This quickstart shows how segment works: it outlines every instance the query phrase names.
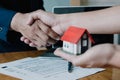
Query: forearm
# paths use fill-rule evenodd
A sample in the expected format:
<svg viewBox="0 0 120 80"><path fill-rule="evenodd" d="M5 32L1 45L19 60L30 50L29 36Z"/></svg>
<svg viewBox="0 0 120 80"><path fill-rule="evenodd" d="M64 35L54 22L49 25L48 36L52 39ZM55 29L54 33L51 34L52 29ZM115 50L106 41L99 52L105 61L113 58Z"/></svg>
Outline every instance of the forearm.
<svg viewBox="0 0 120 80"><path fill-rule="evenodd" d="M120 6L116 7L113 7L106 9L96 11L86 12L80 13L76 13L65 15L67 14L60 15L62 16L64 16L60 18L61 22L61 23L71 25L69 26L74 25L80 27L82 27L88 29L89 32L95 34L93 33L98 34L109 34L116 33L120 33L120 20L119 22L120 18L120 14L119 16L120 12ZM66 29L69 27L64 28Z"/></svg>
<svg viewBox="0 0 120 80"><path fill-rule="evenodd" d="M120 45L115 45L114 47L114 51L113 55L108 63L110 65L120 68Z"/></svg>
<svg viewBox="0 0 120 80"><path fill-rule="evenodd" d="M22 21L21 17L22 19L24 14L17 12L19 13L16 13L13 17L11 21L11 24L10 29L16 31L16 32L20 32L20 29L23 29L23 31L25 27L22 27L24 26L20 23L23 23L23 19ZM24 16L24 18L25 18L25 17ZM25 22L24 21L24 23L25 23Z"/></svg>

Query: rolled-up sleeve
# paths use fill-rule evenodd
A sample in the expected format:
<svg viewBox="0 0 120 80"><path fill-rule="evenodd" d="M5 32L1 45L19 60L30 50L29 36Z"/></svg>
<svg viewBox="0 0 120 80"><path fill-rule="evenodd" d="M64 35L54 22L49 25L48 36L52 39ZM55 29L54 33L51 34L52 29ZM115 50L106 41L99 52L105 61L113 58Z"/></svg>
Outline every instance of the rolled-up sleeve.
<svg viewBox="0 0 120 80"><path fill-rule="evenodd" d="M16 13L15 11L8 10L1 7L0 8L0 39L4 41L7 41L7 33L10 27L11 21L13 17Z"/></svg>

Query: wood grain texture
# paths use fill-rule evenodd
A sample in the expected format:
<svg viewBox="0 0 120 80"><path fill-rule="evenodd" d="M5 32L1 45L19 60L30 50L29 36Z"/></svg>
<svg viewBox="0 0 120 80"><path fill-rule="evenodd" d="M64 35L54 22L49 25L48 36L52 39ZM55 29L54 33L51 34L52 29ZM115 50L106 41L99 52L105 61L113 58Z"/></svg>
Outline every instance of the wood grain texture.
<svg viewBox="0 0 120 80"><path fill-rule="evenodd" d="M93 75L89 76L79 79L80 80L120 80L120 69L108 67L106 67L106 70L101 72L99 72ZM2 63L16 60L28 57L35 57L39 56L44 52L46 51L42 50L40 51L32 51L18 52L4 53L0 53L0 63ZM2 74L0 74L0 80L21 80L16 78L15 78Z"/></svg>

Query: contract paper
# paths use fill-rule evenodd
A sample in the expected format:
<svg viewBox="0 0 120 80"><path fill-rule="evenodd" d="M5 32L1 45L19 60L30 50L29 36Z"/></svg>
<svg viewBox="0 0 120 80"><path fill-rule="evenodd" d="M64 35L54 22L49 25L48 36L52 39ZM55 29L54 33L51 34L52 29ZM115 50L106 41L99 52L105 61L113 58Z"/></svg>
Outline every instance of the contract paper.
<svg viewBox="0 0 120 80"><path fill-rule="evenodd" d="M105 69L101 68L86 68L74 67L74 69L72 73L70 73L67 71L68 66L68 62L64 60L60 59L62 58L48 57L38 57L34 58L27 58L11 62L0 64L0 73L1 73L12 76L18 78L25 80L74 80L90 75L94 74L100 71L102 71Z"/></svg>

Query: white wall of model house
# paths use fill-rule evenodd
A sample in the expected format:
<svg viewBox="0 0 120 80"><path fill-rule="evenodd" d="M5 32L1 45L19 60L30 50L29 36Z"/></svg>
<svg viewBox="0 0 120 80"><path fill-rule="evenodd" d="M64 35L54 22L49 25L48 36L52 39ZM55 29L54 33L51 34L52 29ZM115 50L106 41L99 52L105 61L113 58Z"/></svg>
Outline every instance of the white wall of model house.
<svg viewBox="0 0 120 80"><path fill-rule="evenodd" d="M72 53L77 54L78 50L77 49L78 45L81 45L77 43L78 44L70 43L72 42L63 41L63 50L71 54L74 54Z"/></svg>
<svg viewBox="0 0 120 80"><path fill-rule="evenodd" d="M82 46L84 47L88 47L89 48L91 47L91 42L89 38L87 38L88 40L85 39L85 40L82 41L83 43L81 44L81 39L79 40L77 44L74 43L68 42L67 41L63 41L63 50L71 54L80 54L81 53ZM86 34L83 35L83 38L86 38L87 37ZM89 41L87 42L87 41ZM81 46L81 45L83 45ZM88 43L88 44L87 44Z"/></svg>

